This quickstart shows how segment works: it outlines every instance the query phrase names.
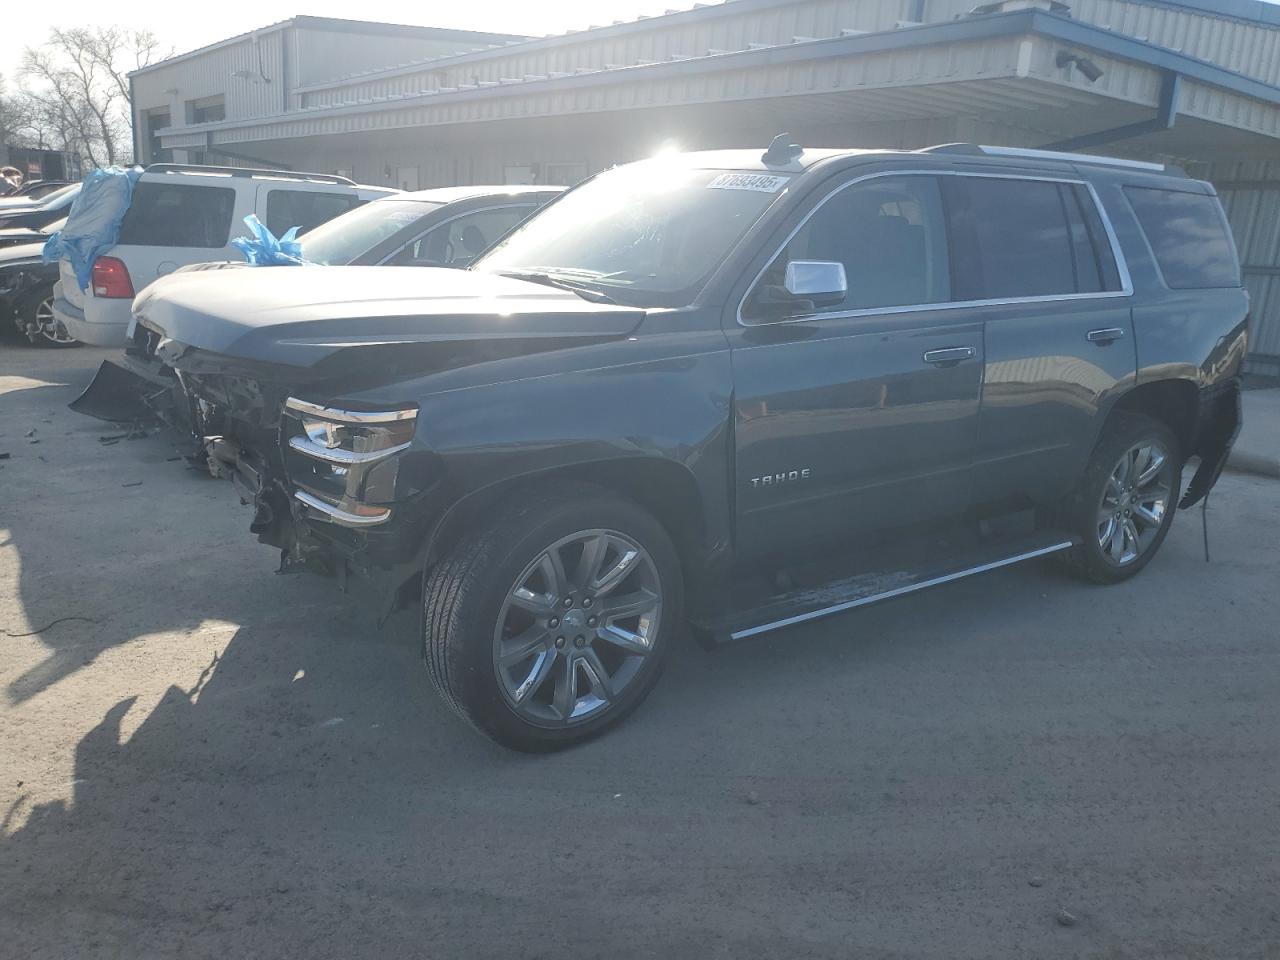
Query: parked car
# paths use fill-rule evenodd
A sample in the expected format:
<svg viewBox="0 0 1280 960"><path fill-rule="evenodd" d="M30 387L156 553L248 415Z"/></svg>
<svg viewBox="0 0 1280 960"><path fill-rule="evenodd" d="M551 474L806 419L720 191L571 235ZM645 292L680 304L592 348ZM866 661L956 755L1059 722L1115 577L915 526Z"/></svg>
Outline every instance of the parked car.
<svg viewBox="0 0 1280 960"><path fill-rule="evenodd" d="M0 199L0 229L9 229L20 228L39 229L67 216L74 201L80 190L80 183L75 183L62 188L34 202L29 202L29 197L9 198L10 204Z"/></svg>
<svg viewBox="0 0 1280 960"><path fill-rule="evenodd" d="M428 676L450 706L478 729L508 746L539 751L582 740L619 721L648 694L687 618L707 643L746 639L1031 558L1051 555L1088 581L1117 584L1139 573L1157 553L1178 508L1197 503L1216 481L1237 430L1248 304L1226 219L1211 185L1157 164L959 144L919 151L803 150L782 136L765 151L721 151L662 158L612 169L566 193L465 271L254 270L229 285L195 273L155 284L134 304L148 350L175 367L209 414L208 460L254 504L253 533L282 552L282 568L375 577L389 610L423 584L421 631ZM1190 457L1200 461L1184 495L1181 470Z"/></svg>
<svg viewBox="0 0 1280 960"><path fill-rule="evenodd" d="M69 181L59 180L33 180L23 184L12 196L28 198L32 200L40 199L66 186L70 185Z"/></svg>
<svg viewBox="0 0 1280 960"><path fill-rule="evenodd" d="M155 164L148 167L135 184L130 206L122 221L118 243L96 259L89 288L81 290L70 262L64 258L60 264L60 281L55 292L54 313L70 334L80 341L100 346L124 346L130 319L130 306L135 293L154 280L186 264L240 256L229 241L244 232L242 218L254 212L277 237L296 225L305 231L377 197L399 192L386 188L357 185L344 176L179 164Z"/></svg>
<svg viewBox="0 0 1280 960"><path fill-rule="evenodd" d="M19 332L35 343L65 346L75 342L55 320L52 313L53 287L58 275L57 265L42 263L43 242L9 246L0 250L0 323L13 322Z"/></svg>
<svg viewBox="0 0 1280 960"><path fill-rule="evenodd" d="M35 243L44 243L51 234L62 228L65 223L65 217L40 228L30 228L22 227L16 228L0 229L0 249L11 246Z"/></svg>
<svg viewBox="0 0 1280 960"><path fill-rule="evenodd" d="M301 238L302 254L309 265L422 265L460 267L468 265L476 256L564 189L551 186L475 186L431 189L385 197L359 207L318 226ZM75 411L109 421L126 421L156 416L185 428L192 426L190 405L171 372L154 360L143 359L133 345L135 330L132 322L127 331L126 357L103 361L93 381L71 405ZM178 272L250 268L243 260L185 265Z"/></svg>

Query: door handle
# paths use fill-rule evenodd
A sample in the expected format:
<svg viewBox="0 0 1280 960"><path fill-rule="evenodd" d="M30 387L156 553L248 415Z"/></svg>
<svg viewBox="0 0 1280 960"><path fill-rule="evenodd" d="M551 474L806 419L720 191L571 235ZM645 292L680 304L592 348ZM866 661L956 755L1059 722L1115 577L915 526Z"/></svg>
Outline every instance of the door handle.
<svg viewBox="0 0 1280 960"><path fill-rule="evenodd" d="M1125 336L1125 331L1121 328L1103 328L1089 331L1086 338L1091 342L1104 346Z"/></svg>
<svg viewBox="0 0 1280 960"><path fill-rule="evenodd" d="M965 360L972 359L975 355L975 348L966 346L964 347L941 348L924 352L922 358L924 362L935 365L953 365Z"/></svg>

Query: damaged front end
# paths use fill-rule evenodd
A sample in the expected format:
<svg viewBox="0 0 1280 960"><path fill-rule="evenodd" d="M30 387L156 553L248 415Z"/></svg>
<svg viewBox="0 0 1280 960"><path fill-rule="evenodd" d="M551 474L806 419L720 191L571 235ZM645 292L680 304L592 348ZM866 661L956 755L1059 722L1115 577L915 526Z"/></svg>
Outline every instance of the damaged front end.
<svg viewBox="0 0 1280 960"><path fill-rule="evenodd" d="M155 355L175 372L192 404L204 459L211 475L232 481L242 503L254 509L250 529L261 542L280 549L280 573L305 571L339 579L344 589L351 574L368 581L378 593L379 620L396 608L402 586L417 577L420 560L416 548L426 540L426 525L434 515L438 484L431 483L430 454L415 441L418 407L374 410L331 405L303 397L324 396L331 385L297 378L298 370L229 365L226 357L212 357L169 340L159 340Z"/></svg>

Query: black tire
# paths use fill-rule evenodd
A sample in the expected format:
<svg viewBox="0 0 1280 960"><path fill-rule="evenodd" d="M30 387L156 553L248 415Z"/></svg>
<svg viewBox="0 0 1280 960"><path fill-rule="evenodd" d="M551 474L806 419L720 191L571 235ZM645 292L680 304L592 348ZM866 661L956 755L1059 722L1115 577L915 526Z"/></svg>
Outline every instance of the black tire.
<svg viewBox="0 0 1280 960"><path fill-rule="evenodd" d="M17 306L17 323L20 329L26 332L26 336L32 344L57 349L80 346L80 342L73 339L61 340L54 340L40 333L31 331L37 330L40 324L38 314L42 309L48 309L51 305L53 295L52 286L27 295Z"/></svg>
<svg viewBox="0 0 1280 960"><path fill-rule="evenodd" d="M1074 576L1093 583L1112 584L1129 579L1144 569L1158 551L1172 524L1181 488L1182 453L1176 435L1163 423L1142 414L1117 412L1110 417L1075 490L1056 511L1055 522L1058 527L1076 536L1081 541L1077 547L1056 556L1059 564ZM1103 502L1104 489L1110 490L1109 482L1124 456L1138 448L1155 445L1165 452L1165 462L1155 482L1168 489L1159 523L1146 525L1140 534L1147 539L1135 557L1122 563L1104 548L1100 539L1109 528L1099 519L1113 501ZM1109 544L1114 548L1118 542L1113 538ZM1142 490L1132 495L1141 498Z"/></svg>
<svg viewBox="0 0 1280 960"><path fill-rule="evenodd" d="M431 682L447 703L476 729L507 747L528 752L542 752L562 748L592 738L625 718L655 686L673 641L682 628L683 582L678 555L663 525L641 507L604 489L587 485L562 485L555 488L523 491L511 498L511 505L468 533L425 576L423 622L424 659ZM498 656L499 617L508 609L509 596L539 558L560 541L591 530L613 532L640 546L650 563L644 569L657 585L661 605L648 651L633 664L624 687L595 712L578 719L545 722L522 715L499 679ZM575 691L581 677L570 664L571 686ZM560 627L569 633L579 628Z"/></svg>

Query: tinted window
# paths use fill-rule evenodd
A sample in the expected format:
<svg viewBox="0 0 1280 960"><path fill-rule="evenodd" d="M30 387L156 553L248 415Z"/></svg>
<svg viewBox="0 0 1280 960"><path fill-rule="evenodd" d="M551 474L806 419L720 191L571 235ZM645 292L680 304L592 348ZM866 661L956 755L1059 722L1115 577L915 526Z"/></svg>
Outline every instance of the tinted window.
<svg viewBox="0 0 1280 960"><path fill-rule="evenodd" d="M230 226L235 204L235 190L230 188L147 181L141 181L135 186L130 206L122 222L119 243L129 245L211 248L223 247L228 243Z"/></svg>
<svg viewBox="0 0 1280 960"><path fill-rule="evenodd" d="M1156 189L1128 187L1125 192L1152 249L1166 285L1175 289L1239 286L1240 275L1233 245L1217 199L1211 196Z"/></svg>
<svg viewBox="0 0 1280 960"><path fill-rule="evenodd" d="M346 265L372 250L379 244L401 231L407 231L417 222L438 209L440 204L428 201L393 199L379 199L359 207L329 221L308 232L301 242L303 258L310 262L326 265Z"/></svg>
<svg viewBox="0 0 1280 960"><path fill-rule="evenodd" d="M945 233L937 179L925 175L876 179L849 187L827 200L806 222L766 270L744 307L744 317L758 321L777 320L796 312L777 300L776 291L783 283L787 263L794 261L833 261L843 264L849 289L842 303L822 306L822 312L828 312L944 302L950 298Z"/></svg>
<svg viewBox="0 0 1280 960"><path fill-rule="evenodd" d="M964 177L950 177L944 185L951 237L953 297L958 301L1057 295L1097 291L1096 278L1092 291L1078 288L1072 234L1068 224L1062 189L1057 183L1029 180Z"/></svg>
<svg viewBox="0 0 1280 960"><path fill-rule="evenodd" d="M361 201L351 194L281 189L273 189L268 193L266 225L273 235L279 237L295 225L301 234L359 205Z"/></svg>
<svg viewBox="0 0 1280 960"><path fill-rule="evenodd" d="M422 237L408 244L387 262L393 265L426 265L460 267L469 264L494 243L536 209L533 205L521 205L481 210L461 216L430 231Z"/></svg>

